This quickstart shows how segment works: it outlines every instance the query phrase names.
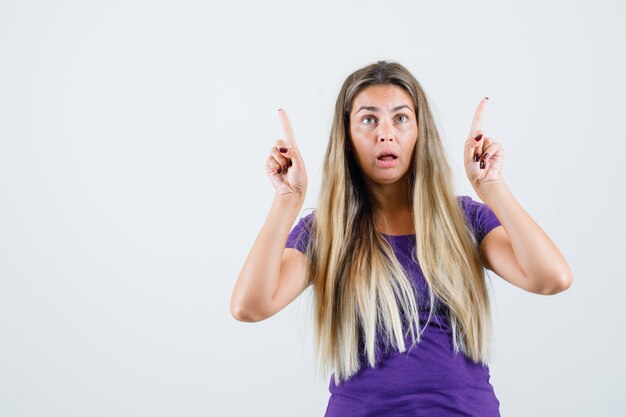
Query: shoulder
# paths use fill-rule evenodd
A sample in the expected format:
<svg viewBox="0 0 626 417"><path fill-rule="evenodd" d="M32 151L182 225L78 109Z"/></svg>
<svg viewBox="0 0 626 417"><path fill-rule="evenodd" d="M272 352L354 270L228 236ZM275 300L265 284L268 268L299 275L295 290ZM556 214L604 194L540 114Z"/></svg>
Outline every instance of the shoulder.
<svg viewBox="0 0 626 417"><path fill-rule="evenodd" d="M476 201L472 199L472 197L468 195L457 195L456 197L458 202L464 207L471 205L472 203L476 203Z"/></svg>
<svg viewBox="0 0 626 417"><path fill-rule="evenodd" d="M460 195L456 197L462 209L465 211L466 215L471 216L479 214L483 211L488 208L486 204L480 201L474 200L471 196L467 195Z"/></svg>
<svg viewBox="0 0 626 417"><path fill-rule="evenodd" d="M315 209L306 209L311 211L307 214L303 214L300 218L298 222L298 224L302 227L306 226L304 227L310 228L315 218Z"/></svg>
<svg viewBox="0 0 626 417"><path fill-rule="evenodd" d="M475 211L477 202L470 197L472 196L466 195L458 195L457 197L457 201L460 206L465 213L468 216L471 212Z"/></svg>
<svg viewBox="0 0 626 417"><path fill-rule="evenodd" d="M311 212L302 215L297 222L288 235L285 247L297 249L299 251L306 254L311 241L315 240L313 224L315 217L315 209L306 208L305 212L311 210Z"/></svg>
<svg viewBox="0 0 626 417"><path fill-rule="evenodd" d="M474 200L471 196L466 195L456 196L462 207L469 225L475 234L478 243L480 243L487 234L494 228L502 224L501 223L489 206L483 202Z"/></svg>
<svg viewBox="0 0 626 417"><path fill-rule="evenodd" d="M315 210L313 209L310 213L302 215L296 223L292 229L288 236L287 242L287 246L291 247L295 245L299 245L300 242L304 242L308 241L310 236L313 229L312 227L315 216ZM311 209L306 209L307 211Z"/></svg>

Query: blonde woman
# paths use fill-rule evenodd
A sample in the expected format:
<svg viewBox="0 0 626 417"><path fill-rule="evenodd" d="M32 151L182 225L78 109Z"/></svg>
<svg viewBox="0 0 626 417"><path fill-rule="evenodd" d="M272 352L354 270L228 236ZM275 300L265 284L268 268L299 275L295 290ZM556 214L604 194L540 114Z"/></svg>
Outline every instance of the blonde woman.
<svg viewBox="0 0 626 417"><path fill-rule="evenodd" d="M285 110L278 110L285 136L275 142L266 161L266 171L276 191L271 210L240 272L231 301L231 313L236 319L254 323L278 313L309 286L313 286L316 363L322 372L332 372L326 416L499 416L499 401L490 382L491 316L484 267L523 290L544 295L560 293L572 284L572 272L563 256L537 223L525 212L508 189L502 174L504 149L481 129L487 96L478 103L464 147L464 159L467 178L482 202L455 194L452 173L425 94L417 80L406 68L396 62L380 61L349 74L337 98L332 129L325 153L321 191L316 208L292 227L302 208L307 188L306 168Z"/></svg>

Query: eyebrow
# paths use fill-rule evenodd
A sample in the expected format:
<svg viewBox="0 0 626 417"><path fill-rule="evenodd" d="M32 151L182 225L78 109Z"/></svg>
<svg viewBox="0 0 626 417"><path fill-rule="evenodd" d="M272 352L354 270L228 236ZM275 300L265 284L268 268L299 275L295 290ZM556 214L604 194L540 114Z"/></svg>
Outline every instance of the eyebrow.
<svg viewBox="0 0 626 417"><path fill-rule="evenodd" d="M379 108L375 106L361 106L354 114L356 115L358 112L365 109L366 110L374 111L375 112L379 111ZM392 111L397 111L403 108L407 108L412 111L414 111L407 105L400 105L393 108Z"/></svg>

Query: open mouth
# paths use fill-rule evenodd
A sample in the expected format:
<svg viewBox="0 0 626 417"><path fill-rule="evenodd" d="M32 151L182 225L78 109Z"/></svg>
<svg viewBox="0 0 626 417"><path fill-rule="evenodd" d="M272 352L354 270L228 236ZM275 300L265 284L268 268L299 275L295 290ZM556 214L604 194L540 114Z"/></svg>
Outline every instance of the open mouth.
<svg viewBox="0 0 626 417"><path fill-rule="evenodd" d="M397 156L392 154L385 154L378 156L378 158L376 159L383 161L389 161L397 159Z"/></svg>

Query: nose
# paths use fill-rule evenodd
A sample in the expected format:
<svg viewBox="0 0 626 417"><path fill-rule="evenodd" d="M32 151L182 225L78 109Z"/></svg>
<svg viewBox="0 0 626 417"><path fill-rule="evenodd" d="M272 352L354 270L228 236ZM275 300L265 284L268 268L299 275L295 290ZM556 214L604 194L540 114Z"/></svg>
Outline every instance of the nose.
<svg viewBox="0 0 626 417"><path fill-rule="evenodd" d="M393 126L391 122L384 120L380 122L378 131L377 133L378 141L382 142L387 141L392 141L393 139Z"/></svg>

